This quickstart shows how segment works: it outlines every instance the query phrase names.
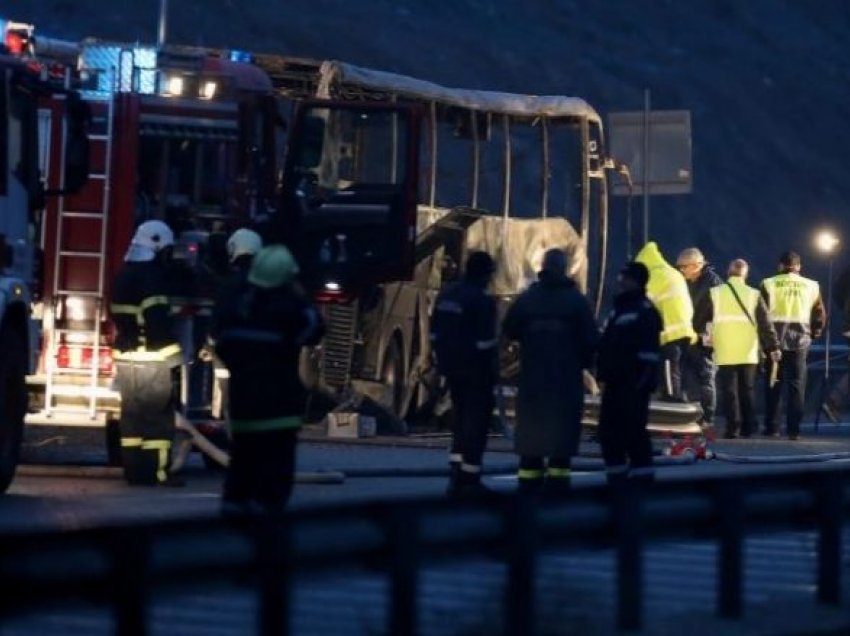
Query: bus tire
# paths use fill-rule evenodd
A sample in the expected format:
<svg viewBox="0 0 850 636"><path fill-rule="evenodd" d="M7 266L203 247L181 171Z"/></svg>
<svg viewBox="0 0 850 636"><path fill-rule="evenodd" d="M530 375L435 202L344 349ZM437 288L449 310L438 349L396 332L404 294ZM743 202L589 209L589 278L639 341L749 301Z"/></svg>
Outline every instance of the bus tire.
<svg viewBox="0 0 850 636"><path fill-rule="evenodd" d="M381 402L381 406L388 410L393 416L400 418L404 415L400 412L404 406L403 402L405 390L404 357L398 335L394 335L390 340L384 354L380 380L384 387L384 398Z"/></svg>
<svg viewBox="0 0 850 636"><path fill-rule="evenodd" d="M27 408L27 391L25 382L27 369L27 351L25 337L9 324L4 324L0 329L0 493L5 492L11 483L19 461L23 434L24 420Z"/></svg>

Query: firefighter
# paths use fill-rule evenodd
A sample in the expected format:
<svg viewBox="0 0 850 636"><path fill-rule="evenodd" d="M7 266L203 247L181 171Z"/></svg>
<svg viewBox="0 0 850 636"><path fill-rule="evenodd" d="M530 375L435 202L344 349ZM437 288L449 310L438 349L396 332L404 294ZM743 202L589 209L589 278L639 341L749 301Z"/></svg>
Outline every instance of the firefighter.
<svg viewBox="0 0 850 636"><path fill-rule="evenodd" d="M226 248L229 265L227 276L222 280L217 302L236 290L243 284L247 277L255 256L263 248L263 242L259 234L247 228L242 228L235 231L228 239L226 243ZM215 390L213 396L213 413L226 415L228 407L227 398L228 390L227 385L229 374L222 362L214 355L214 343L210 337L199 353L199 357L203 362L212 362L215 381ZM216 326L212 325L210 330L215 330Z"/></svg>
<svg viewBox="0 0 850 636"><path fill-rule="evenodd" d="M227 252L231 270L237 278L244 279L250 269L254 256L263 248L263 243L259 234L254 231L247 228L242 228L235 231L227 240Z"/></svg>
<svg viewBox="0 0 850 636"><path fill-rule="evenodd" d="M323 323L317 311L295 285L298 266L288 249L278 244L262 249L256 256L244 282L222 298L216 306L213 335L217 354L230 371L230 411L231 445L230 461L224 485L222 511L227 517L278 513L285 507L292 490L295 466L295 446L305 407L305 393L297 371L301 346L317 344L323 333Z"/></svg>
<svg viewBox="0 0 850 636"><path fill-rule="evenodd" d="M609 483L615 485L628 476L648 480L653 478L651 443L647 429L650 396L656 387L660 355L659 338L663 328L661 317L646 295L649 273L642 263L630 262L620 271L618 279L619 292L614 301L614 307L606 319L599 347L597 376L603 387L598 434Z"/></svg>
<svg viewBox="0 0 850 636"><path fill-rule="evenodd" d="M687 394L692 395L688 387L696 388L693 395L698 396L702 411L701 425L705 428L712 428L716 409L716 367L711 349L700 339L694 344L687 348L683 362L683 385ZM690 247L681 251L677 259L676 268L685 278L691 298L694 312L692 321L694 329L697 334L705 333L710 302L709 293L712 287L723 284L723 280L706 260L701 250L695 247Z"/></svg>
<svg viewBox="0 0 850 636"><path fill-rule="evenodd" d="M168 261L175 240L171 230L163 221L149 220L138 227L125 257L125 264L114 278L111 299L111 315L115 328L115 345L116 378L121 397L120 430L124 473L128 483L136 485L182 485L182 481L168 474L170 454L175 428L176 387L179 383L179 367L182 362L181 350L175 338L169 298Z"/></svg>
<svg viewBox="0 0 850 636"><path fill-rule="evenodd" d="M800 276L801 262L799 255L791 250L780 255L778 274L763 281L760 290L768 308L772 322L777 333L782 354L780 362L771 364L766 390L766 406L764 428L765 435L776 438L779 434L779 408L784 386L787 385L786 417L786 429L789 439L798 440L803 412L807 373L807 356L813 338L819 337L826 324L826 312L817 281Z"/></svg>
<svg viewBox="0 0 850 636"><path fill-rule="evenodd" d="M518 476L520 490L530 494L544 487L553 494L569 489L571 458L578 451L584 395L583 371L592 365L598 337L596 325L590 305L572 280L567 277L567 257L561 249L551 249L545 253L537 281L518 297L508 310L502 325L504 336L519 341L521 358L518 388L515 449L520 458Z"/></svg>
<svg viewBox="0 0 850 636"><path fill-rule="evenodd" d="M645 266L649 272L649 280L645 293L662 317L663 329L660 335L661 355L663 378L661 394L662 399L673 401L684 401L684 396L682 391L681 368L682 360L688 348L698 340L693 327L693 306L687 284L682 274L666 262L655 242L648 242L639 252L635 260Z"/></svg>
<svg viewBox="0 0 850 636"><path fill-rule="evenodd" d="M740 436L747 438L757 431L754 402L755 383L759 359L759 347L768 354L773 363L779 362L781 356L775 330L769 318L766 304L757 290L745 284L749 265L742 259L735 259L730 263L727 283L711 288L708 310L706 317L711 326L711 341L718 370L718 386L726 422L724 437L730 439Z"/></svg>
<svg viewBox="0 0 850 636"><path fill-rule="evenodd" d="M481 465L494 405L494 389L498 376L498 341L496 333L496 301L486 291L495 270L493 259L485 252L478 251L469 256L463 278L441 291L435 302L430 337L439 372L446 378L453 408L450 460L450 481L447 493L451 496L472 495L486 490L480 482Z"/></svg>

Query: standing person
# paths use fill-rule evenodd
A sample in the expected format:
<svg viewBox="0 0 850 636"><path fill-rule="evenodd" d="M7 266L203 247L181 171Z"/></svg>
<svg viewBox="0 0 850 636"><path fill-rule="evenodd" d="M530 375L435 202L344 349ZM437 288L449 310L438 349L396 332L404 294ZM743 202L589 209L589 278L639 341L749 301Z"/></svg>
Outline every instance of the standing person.
<svg viewBox="0 0 850 636"><path fill-rule="evenodd" d="M764 427L765 436L779 436L779 410L783 389L787 384L786 423L787 436L792 440L798 439L803 412L807 373L807 355L813 338L818 338L826 324L826 313L817 281L800 276L801 264L800 256L791 250L780 255L778 274L763 281L761 285L761 294L767 304L771 320L777 333L782 354L781 361L772 363L766 390L766 409Z"/></svg>
<svg viewBox="0 0 850 636"><path fill-rule="evenodd" d="M430 337L439 372L446 378L453 406L452 439L450 454L450 481L447 493L451 496L474 494L486 490L480 482L482 460L495 402L493 391L498 378L498 341L496 333L496 301L486 291L495 270L493 259L485 252L478 251L469 256L463 278L441 291L436 300L432 319Z"/></svg>
<svg viewBox="0 0 850 636"><path fill-rule="evenodd" d="M568 265L566 254L558 248L545 253L538 280L519 296L508 310L502 325L504 336L520 343L520 366L517 401L517 423L514 448L520 457L518 477L520 490L537 492L544 484L555 493L569 488L571 458L578 452L584 396L583 370L592 366L598 335L590 304L566 273Z"/></svg>
<svg viewBox="0 0 850 636"><path fill-rule="evenodd" d="M682 360L688 348L698 340L693 327L693 306L686 282L682 274L666 262L655 242L648 242L637 255L635 260L645 266L649 273L649 279L646 289L646 295L661 316L663 327L660 336L662 371L662 383L661 398L671 401L684 401L684 396L682 391L681 370Z"/></svg>
<svg viewBox="0 0 850 636"><path fill-rule="evenodd" d="M216 307L213 334L217 354L230 371L230 404L231 456L224 486L222 513L234 516L281 512L290 497L294 479L296 442L304 411L305 397L298 371L301 346L317 344L323 333L323 324L317 311L294 286L298 268L290 252L283 245L265 247L257 254L245 281L220 300Z"/></svg>
<svg viewBox="0 0 850 636"><path fill-rule="evenodd" d="M677 259L676 267L686 280L694 311L692 323L697 335L705 333L710 302L709 291L714 287L724 282L707 261L702 252L697 247L690 247L681 251ZM716 407L716 367L710 347L705 345L701 338L686 349L683 361L683 384L687 394L689 385L698 387L695 395L699 400L703 413L701 420L702 426L709 428L713 426Z"/></svg>
<svg viewBox="0 0 850 636"><path fill-rule="evenodd" d="M167 264L175 240L171 230L163 221L149 220L138 226L125 258L125 263L113 280L110 312L115 328L115 346L116 379L121 398L120 431L124 474L129 484L182 486L182 481L169 474L170 455L175 429L176 386L179 382L179 368L182 361L181 349L175 338L169 296L170 286Z"/></svg>
<svg viewBox="0 0 850 636"><path fill-rule="evenodd" d="M659 337L663 328L661 317L646 295L649 272L641 262L629 262L623 268L618 276L619 292L614 301L614 307L606 319L599 347L598 378L603 387L599 424L599 438L609 483L615 485L630 475L635 478L649 480L653 479L652 446L647 429L650 395L656 389L660 354Z"/></svg>
<svg viewBox="0 0 850 636"><path fill-rule="evenodd" d="M758 290L746 285L749 264L742 259L735 259L729 265L727 282L710 290L707 318L711 325L711 340L718 369L718 386L720 390L722 407L726 422L724 437L730 439L740 436L747 438L757 431L755 412L755 384L759 359L759 346L767 353L772 363L778 363L782 356L774 327L770 320L767 307Z"/></svg>
<svg viewBox="0 0 850 636"><path fill-rule="evenodd" d="M244 284L256 255L263 247L262 239L255 231L245 228L237 229L228 239L226 245L229 267L226 277L220 283L217 304L228 295L233 293ZM226 415L228 408L227 396L228 392L227 387L229 373L219 358L213 355L214 348L210 337L208 342L201 350L199 357L203 360L212 363L214 372L215 388L213 395L213 413ZM211 331L216 329L215 325L210 326Z"/></svg>

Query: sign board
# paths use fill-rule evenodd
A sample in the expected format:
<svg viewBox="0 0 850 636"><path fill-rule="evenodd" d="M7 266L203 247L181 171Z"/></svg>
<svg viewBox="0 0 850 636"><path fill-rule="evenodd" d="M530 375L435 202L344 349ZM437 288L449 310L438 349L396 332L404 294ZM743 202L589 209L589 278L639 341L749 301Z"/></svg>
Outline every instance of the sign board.
<svg viewBox="0 0 850 636"><path fill-rule="evenodd" d="M649 111L649 137L645 139L645 123L647 113L642 111L613 113L608 116L609 155L618 162L626 165L631 176L632 188L630 193L626 178L614 178L612 192L616 195L644 195L644 177L648 183L648 195L688 194L692 192L692 152L690 110L673 111ZM648 146L648 174L644 175L644 155Z"/></svg>

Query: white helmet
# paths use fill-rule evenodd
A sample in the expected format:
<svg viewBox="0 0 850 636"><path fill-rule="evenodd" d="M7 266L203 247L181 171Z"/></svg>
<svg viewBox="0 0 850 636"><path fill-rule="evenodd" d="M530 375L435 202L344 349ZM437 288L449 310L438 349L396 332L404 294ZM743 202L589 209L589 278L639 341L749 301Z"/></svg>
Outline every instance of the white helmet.
<svg viewBox="0 0 850 636"><path fill-rule="evenodd" d="M234 261L241 256L254 256L262 249L263 245L261 237L254 231L246 228L242 228L233 233L229 238L227 242L227 251L230 262Z"/></svg>
<svg viewBox="0 0 850 636"><path fill-rule="evenodd" d="M158 220L150 220L138 225L125 258L129 262L141 262L153 260L158 252L165 248L174 244L174 234L167 224Z"/></svg>

